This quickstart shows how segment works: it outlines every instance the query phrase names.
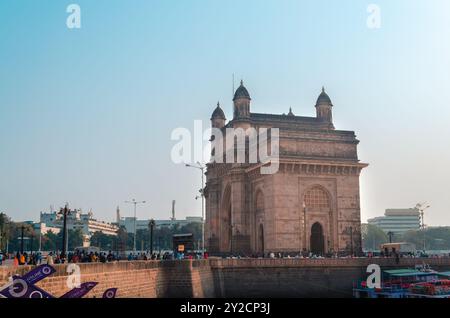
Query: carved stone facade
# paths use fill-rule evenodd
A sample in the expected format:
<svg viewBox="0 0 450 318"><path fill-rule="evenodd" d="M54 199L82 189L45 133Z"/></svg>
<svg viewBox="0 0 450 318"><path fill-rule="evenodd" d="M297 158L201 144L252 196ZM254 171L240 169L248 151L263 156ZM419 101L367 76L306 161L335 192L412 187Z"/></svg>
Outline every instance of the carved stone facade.
<svg viewBox="0 0 450 318"><path fill-rule="evenodd" d="M263 114L250 112L250 97L242 82L234 97L234 118L227 123L223 112L218 104L211 118L212 126L223 131L227 128L279 128L279 170L274 174L261 174L260 170L261 164L209 162L206 175L207 180L205 192L206 200L206 219L205 236L207 250L212 254L226 253L257 254L272 252L291 252L310 251L316 254L334 252L359 253L361 246L359 181L360 171L368 165L359 162L357 154L358 141L353 131L335 130L332 120L332 102L323 89L316 102L316 117L295 116L291 111L286 115Z"/></svg>

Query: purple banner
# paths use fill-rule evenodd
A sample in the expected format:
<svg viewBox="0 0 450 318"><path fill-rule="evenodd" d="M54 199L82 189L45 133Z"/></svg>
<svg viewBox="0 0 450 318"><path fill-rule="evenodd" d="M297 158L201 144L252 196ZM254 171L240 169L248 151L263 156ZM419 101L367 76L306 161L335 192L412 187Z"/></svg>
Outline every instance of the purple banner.
<svg viewBox="0 0 450 318"><path fill-rule="evenodd" d="M54 296L50 294L38 287L32 284L28 284L26 280L19 276L14 276L12 283L6 285L0 292L1 295L7 298L54 298Z"/></svg>
<svg viewBox="0 0 450 318"><path fill-rule="evenodd" d="M27 273L20 278L24 280L29 284L27 285L32 285L49 276L55 272L57 271L51 266L46 264L44 264L38 266Z"/></svg>
<svg viewBox="0 0 450 318"><path fill-rule="evenodd" d="M107 289L104 293L102 298L115 298L117 290L117 288L109 288L111 289Z"/></svg>
<svg viewBox="0 0 450 318"><path fill-rule="evenodd" d="M82 283L80 287L79 288L75 288L71 290L65 294L60 297L61 298L81 298L85 295L91 290L99 283L96 282L85 282L87 283Z"/></svg>

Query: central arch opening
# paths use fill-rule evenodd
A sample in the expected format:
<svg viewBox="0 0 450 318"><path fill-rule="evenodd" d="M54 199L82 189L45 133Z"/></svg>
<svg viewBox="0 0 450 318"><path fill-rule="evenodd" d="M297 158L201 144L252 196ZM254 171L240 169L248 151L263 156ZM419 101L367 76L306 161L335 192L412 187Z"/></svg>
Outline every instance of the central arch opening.
<svg viewBox="0 0 450 318"><path fill-rule="evenodd" d="M312 225L311 229L311 233L310 244L311 245L310 249L313 254L318 255L323 255L324 253L324 240L323 229L322 225L318 222L317 222Z"/></svg>

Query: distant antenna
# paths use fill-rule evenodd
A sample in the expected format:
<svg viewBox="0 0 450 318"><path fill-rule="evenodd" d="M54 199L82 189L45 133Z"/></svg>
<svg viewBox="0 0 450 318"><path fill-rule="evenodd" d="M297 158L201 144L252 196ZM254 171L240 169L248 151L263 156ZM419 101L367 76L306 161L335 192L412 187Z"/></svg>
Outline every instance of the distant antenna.
<svg viewBox="0 0 450 318"><path fill-rule="evenodd" d="M117 206L116 213L116 221L119 225L120 223L121 218L120 213L120 208L121 207Z"/></svg>
<svg viewBox="0 0 450 318"><path fill-rule="evenodd" d="M54 210L54 209L53 205L50 205L50 212L51 214Z"/></svg>
<svg viewBox="0 0 450 318"><path fill-rule="evenodd" d="M171 218L173 221L176 220L175 215L175 205L176 201L174 200L172 200L172 218Z"/></svg>

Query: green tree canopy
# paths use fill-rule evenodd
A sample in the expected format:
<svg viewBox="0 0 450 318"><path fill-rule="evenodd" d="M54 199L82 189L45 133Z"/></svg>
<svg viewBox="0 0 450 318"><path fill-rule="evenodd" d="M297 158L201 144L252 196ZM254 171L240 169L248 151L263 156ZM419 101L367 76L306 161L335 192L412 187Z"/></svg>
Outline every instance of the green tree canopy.
<svg viewBox="0 0 450 318"><path fill-rule="evenodd" d="M379 250L380 245L389 241L388 235L382 230L378 227L374 225L370 224L362 224L361 227L363 248L367 250Z"/></svg>
<svg viewBox="0 0 450 318"><path fill-rule="evenodd" d="M450 250L450 227L433 227L431 228L427 228L424 230L417 230L405 232L402 236L402 240L406 242L414 243L419 250L423 249L425 240L425 250Z"/></svg>

